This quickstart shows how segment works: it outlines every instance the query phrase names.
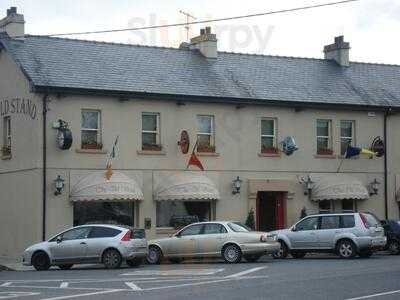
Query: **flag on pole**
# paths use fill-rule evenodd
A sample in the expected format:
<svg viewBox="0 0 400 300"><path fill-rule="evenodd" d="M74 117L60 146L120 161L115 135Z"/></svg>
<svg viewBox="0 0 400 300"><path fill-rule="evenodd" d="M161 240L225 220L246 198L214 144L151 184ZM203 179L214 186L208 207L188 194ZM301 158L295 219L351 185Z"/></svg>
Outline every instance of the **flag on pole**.
<svg viewBox="0 0 400 300"><path fill-rule="evenodd" d="M368 155L371 156L376 155L376 153L367 149L363 148L348 146L346 150L345 157L346 159L349 158L362 154Z"/></svg>
<svg viewBox="0 0 400 300"><path fill-rule="evenodd" d="M116 158L117 154L117 148L119 136L117 136L107 161L106 168L107 169L105 175L108 181L112 177L113 173L112 168L112 160Z"/></svg>
<svg viewBox="0 0 400 300"><path fill-rule="evenodd" d="M196 157L195 151L197 148L198 142L197 140L193 148L191 156L187 165L187 170L191 164L192 165L196 166L203 171L204 171L204 168L201 162L197 156Z"/></svg>

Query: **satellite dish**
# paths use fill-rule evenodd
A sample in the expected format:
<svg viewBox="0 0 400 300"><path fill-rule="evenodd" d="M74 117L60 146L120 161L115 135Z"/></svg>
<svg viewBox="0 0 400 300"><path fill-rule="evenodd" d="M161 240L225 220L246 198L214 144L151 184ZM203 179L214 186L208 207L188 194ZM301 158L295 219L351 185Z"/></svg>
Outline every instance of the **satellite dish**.
<svg viewBox="0 0 400 300"><path fill-rule="evenodd" d="M381 136L376 136L378 137L375 137L371 145L371 151L375 152L377 157L382 157L385 153L385 148L383 140L379 137Z"/></svg>
<svg viewBox="0 0 400 300"><path fill-rule="evenodd" d="M190 142L189 136L187 131L185 130L184 129L181 133L181 137L179 142L178 140L178 145L179 145L183 154L187 154L189 150Z"/></svg>
<svg viewBox="0 0 400 300"><path fill-rule="evenodd" d="M298 150L298 148L295 141L293 137L289 136L288 136L281 142L282 146L282 153L283 151L286 155L290 155L293 154L294 151Z"/></svg>

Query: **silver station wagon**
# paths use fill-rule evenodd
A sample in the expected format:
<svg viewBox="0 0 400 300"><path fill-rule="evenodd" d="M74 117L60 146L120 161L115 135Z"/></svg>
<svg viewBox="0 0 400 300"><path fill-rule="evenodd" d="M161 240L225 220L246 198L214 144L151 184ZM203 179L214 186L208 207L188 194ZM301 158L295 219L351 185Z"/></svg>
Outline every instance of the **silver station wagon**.
<svg viewBox="0 0 400 300"><path fill-rule="evenodd" d="M281 245L277 241L277 235L264 232L254 232L250 230L245 226L237 222L223 221L215 221L213 222L204 222L191 224L185 227L170 237L149 241L149 253L147 257L148 263L153 264L159 264L163 258L167 258L172 262L177 263L186 258L215 257L222 257L227 263L239 263L243 256L246 261L255 262L264 254L272 254L279 251Z"/></svg>
<svg viewBox="0 0 400 300"><path fill-rule="evenodd" d="M33 265L36 270L48 270L50 266L55 265L64 270L69 269L75 264L90 263L100 263L104 264L106 268L118 268L124 259L129 266L134 266L139 265L143 261L147 254L147 242L145 238L145 233L143 229L132 229L128 227L96 224L97 225L84 225L75 227L62 232L51 238L50 240L36 244L26 249L23 255L23 265Z"/></svg>

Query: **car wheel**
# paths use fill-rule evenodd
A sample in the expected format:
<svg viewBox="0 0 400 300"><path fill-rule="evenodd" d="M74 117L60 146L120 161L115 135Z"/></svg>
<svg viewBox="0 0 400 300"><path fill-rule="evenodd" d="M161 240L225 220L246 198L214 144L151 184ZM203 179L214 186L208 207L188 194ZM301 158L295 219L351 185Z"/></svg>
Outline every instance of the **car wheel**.
<svg viewBox="0 0 400 300"><path fill-rule="evenodd" d="M142 264L143 263L143 259L139 258L133 258L135 259L126 260L126 264L130 267L136 267Z"/></svg>
<svg viewBox="0 0 400 300"><path fill-rule="evenodd" d="M228 244L228 245L224 247L222 251L222 255L224 259L227 263L238 263L241 261L242 255L241 249L236 245L232 244Z"/></svg>
<svg viewBox="0 0 400 300"><path fill-rule="evenodd" d="M337 252L340 257L343 258L347 259L352 258L356 255L356 248L353 242L349 240L343 240L339 242L337 246Z"/></svg>
<svg viewBox="0 0 400 300"><path fill-rule="evenodd" d="M362 258L370 258L372 256L373 252L369 250L363 250L365 251L360 251L359 256Z"/></svg>
<svg viewBox="0 0 400 300"><path fill-rule="evenodd" d="M273 254L272 253L273 258L278 259L283 259L287 257L288 255L288 248L285 243L286 242L280 241L281 246L279 251Z"/></svg>
<svg viewBox="0 0 400 300"><path fill-rule="evenodd" d="M122 262L122 258L120 253L117 250L113 249L109 249L104 252L102 262L103 260L103 263L107 269L114 269L119 268Z"/></svg>
<svg viewBox="0 0 400 300"><path fill-rule="evenodd" d="M398 241L392 240L390 242L389 240L388 247L388 251L389 251L391 255L396 255L400 254L400 243Z"/></svg>
<svg viewBox="0 0 400 300"><path fill-rule="evenodd" d="M292 253L291 251L291 256L296 259L300 259L305 257L306 253L307 252L303 252L293 251Z"/></svg>
<svg viewBox="0 0 400 300"><path fill-rule="evenodd" d="M149 247L147 258L147 262L150 264L160 264L162 256L162 254L161 249L155 246L150 246L152 247Z"/></svg>
<svg viewBox="0 0 400 300"><path fill-rule="evenodd" d="M41 251L42 252L37 252L32 258L32 264L37 271L44 271L49 269L50 267L50 260L47 254L46 253Z"/></svg>
<svg viewBox="0 0 400 300"><path fill-rule="evenodd" d="M73 264L65 264L63 265L58 265L58 267L62 270L68 270L72 268Z"/></svg>
<svg viewBox="0 0 400 300"><path fill-rule="evenodd" d="M184 260L181 258L170 258L169 261L174 264L178 264L182 262Z"/></svg>
<svg viewBox="0 0 400 300"><path fill-rule="evenodd" d="M253 262L257 262L262 255L260 254L255 254L253 255L244 255L244 257L246 261L251 263Z"/></svg>

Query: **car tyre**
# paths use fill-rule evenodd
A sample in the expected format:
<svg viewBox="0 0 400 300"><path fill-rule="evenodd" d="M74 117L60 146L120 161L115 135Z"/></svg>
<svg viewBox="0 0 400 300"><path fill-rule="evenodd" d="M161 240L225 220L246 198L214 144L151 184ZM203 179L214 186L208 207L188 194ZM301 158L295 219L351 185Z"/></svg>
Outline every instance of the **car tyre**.
<svg viewBox="0 0 400 300"><path fill-rule="evenodd" d="M242 253L240 247L234 244L229 244L225 246L222 251L222 255L226 263L238 263L240 262L242 257Z"/></svg>
<svg viewBox="0 0 400 300"><path fill-rule="evenodd" d="M244 255L245 260L250 263L253 263L258 261L262 255L263 254L256 254L252 255Z"/></svg>
<svg viewBox="0 0 400 300"><path fill-rule="evenodd" d="M150 246L148 252L148 254L146 258L148 263L151 264L160 264L162 257L163 256L160 248L156 246Z"/></svg>
<svg viewBox="0 0 400 300"><path fill-rule="evenodd" d="M128 260L127 259L126 264L130 267L137 267L143 263L143 259L141 258L136 258Z"/></svg>
<svg viewBox="0 0 400 300"><path fill-rule="evenodd" d="M278 259L283 259L287 257L289 251L287 246L284 241L279 241L281 245L280 250L277 252L273 254L272 253L273 258Z"/></svg>
<svg viewBox="0 0 400 300"><path fill-rule="evenodd" d="M181 258L170 258L169 261L174 264L178 264L182 262L184 260Z"/></svg>
<svg viewBox="0 0 400 300"><path fill-rule="evenodd" d="M392 241L389 241L388 246L388 250L391 255L396 255L400 254L400 245L399 241L394 240L390 240Z"/></svg>
<svg viewBox="0 0 400 300"><path fill-rule="evenodd" d="M292 253L291 251L291 256L296 259L300 259L305 257L306 256L306 252L294 251Z"/></svg>
<svg viewBox="0 0 400 300"><path fill-rule="evenodd" d="M62 265L58 265L58 267L62 270L68 270L72 268L73 264L64 264Z"/></svg>
<svg viewBox="0 0 400 300"><path fill-rule="evenodd" d="M370 250L363 250L365 251L360 251L359 256L362 258L370 258L372 256L373 252Z"/></svg>
<svg viewBox="0 0 400 300"><path fill-rule="evenodd" d="M353 258L356 254L356 247L354 243L352 241L348 240L341 240L337 245L337 251L338 255L342 258L347 259Z"/></svg>
<svg viewBox="0 0 400 300"><path fill-rule="evenodd" d="M109 249L105 251L102 257L103 264L104 264L107 269L115 269L120 267L122 262L122 257L120 253L116 250L114 249Z"/></svg>
<svg viewBox="0 0 400 300"><path fill-rule="evenodd" d="M45 271L49 269L50 267L50 261L49 257L45 252L41 251L36 253L35 253L32 258L32 264L37 271Z"/></svg>

